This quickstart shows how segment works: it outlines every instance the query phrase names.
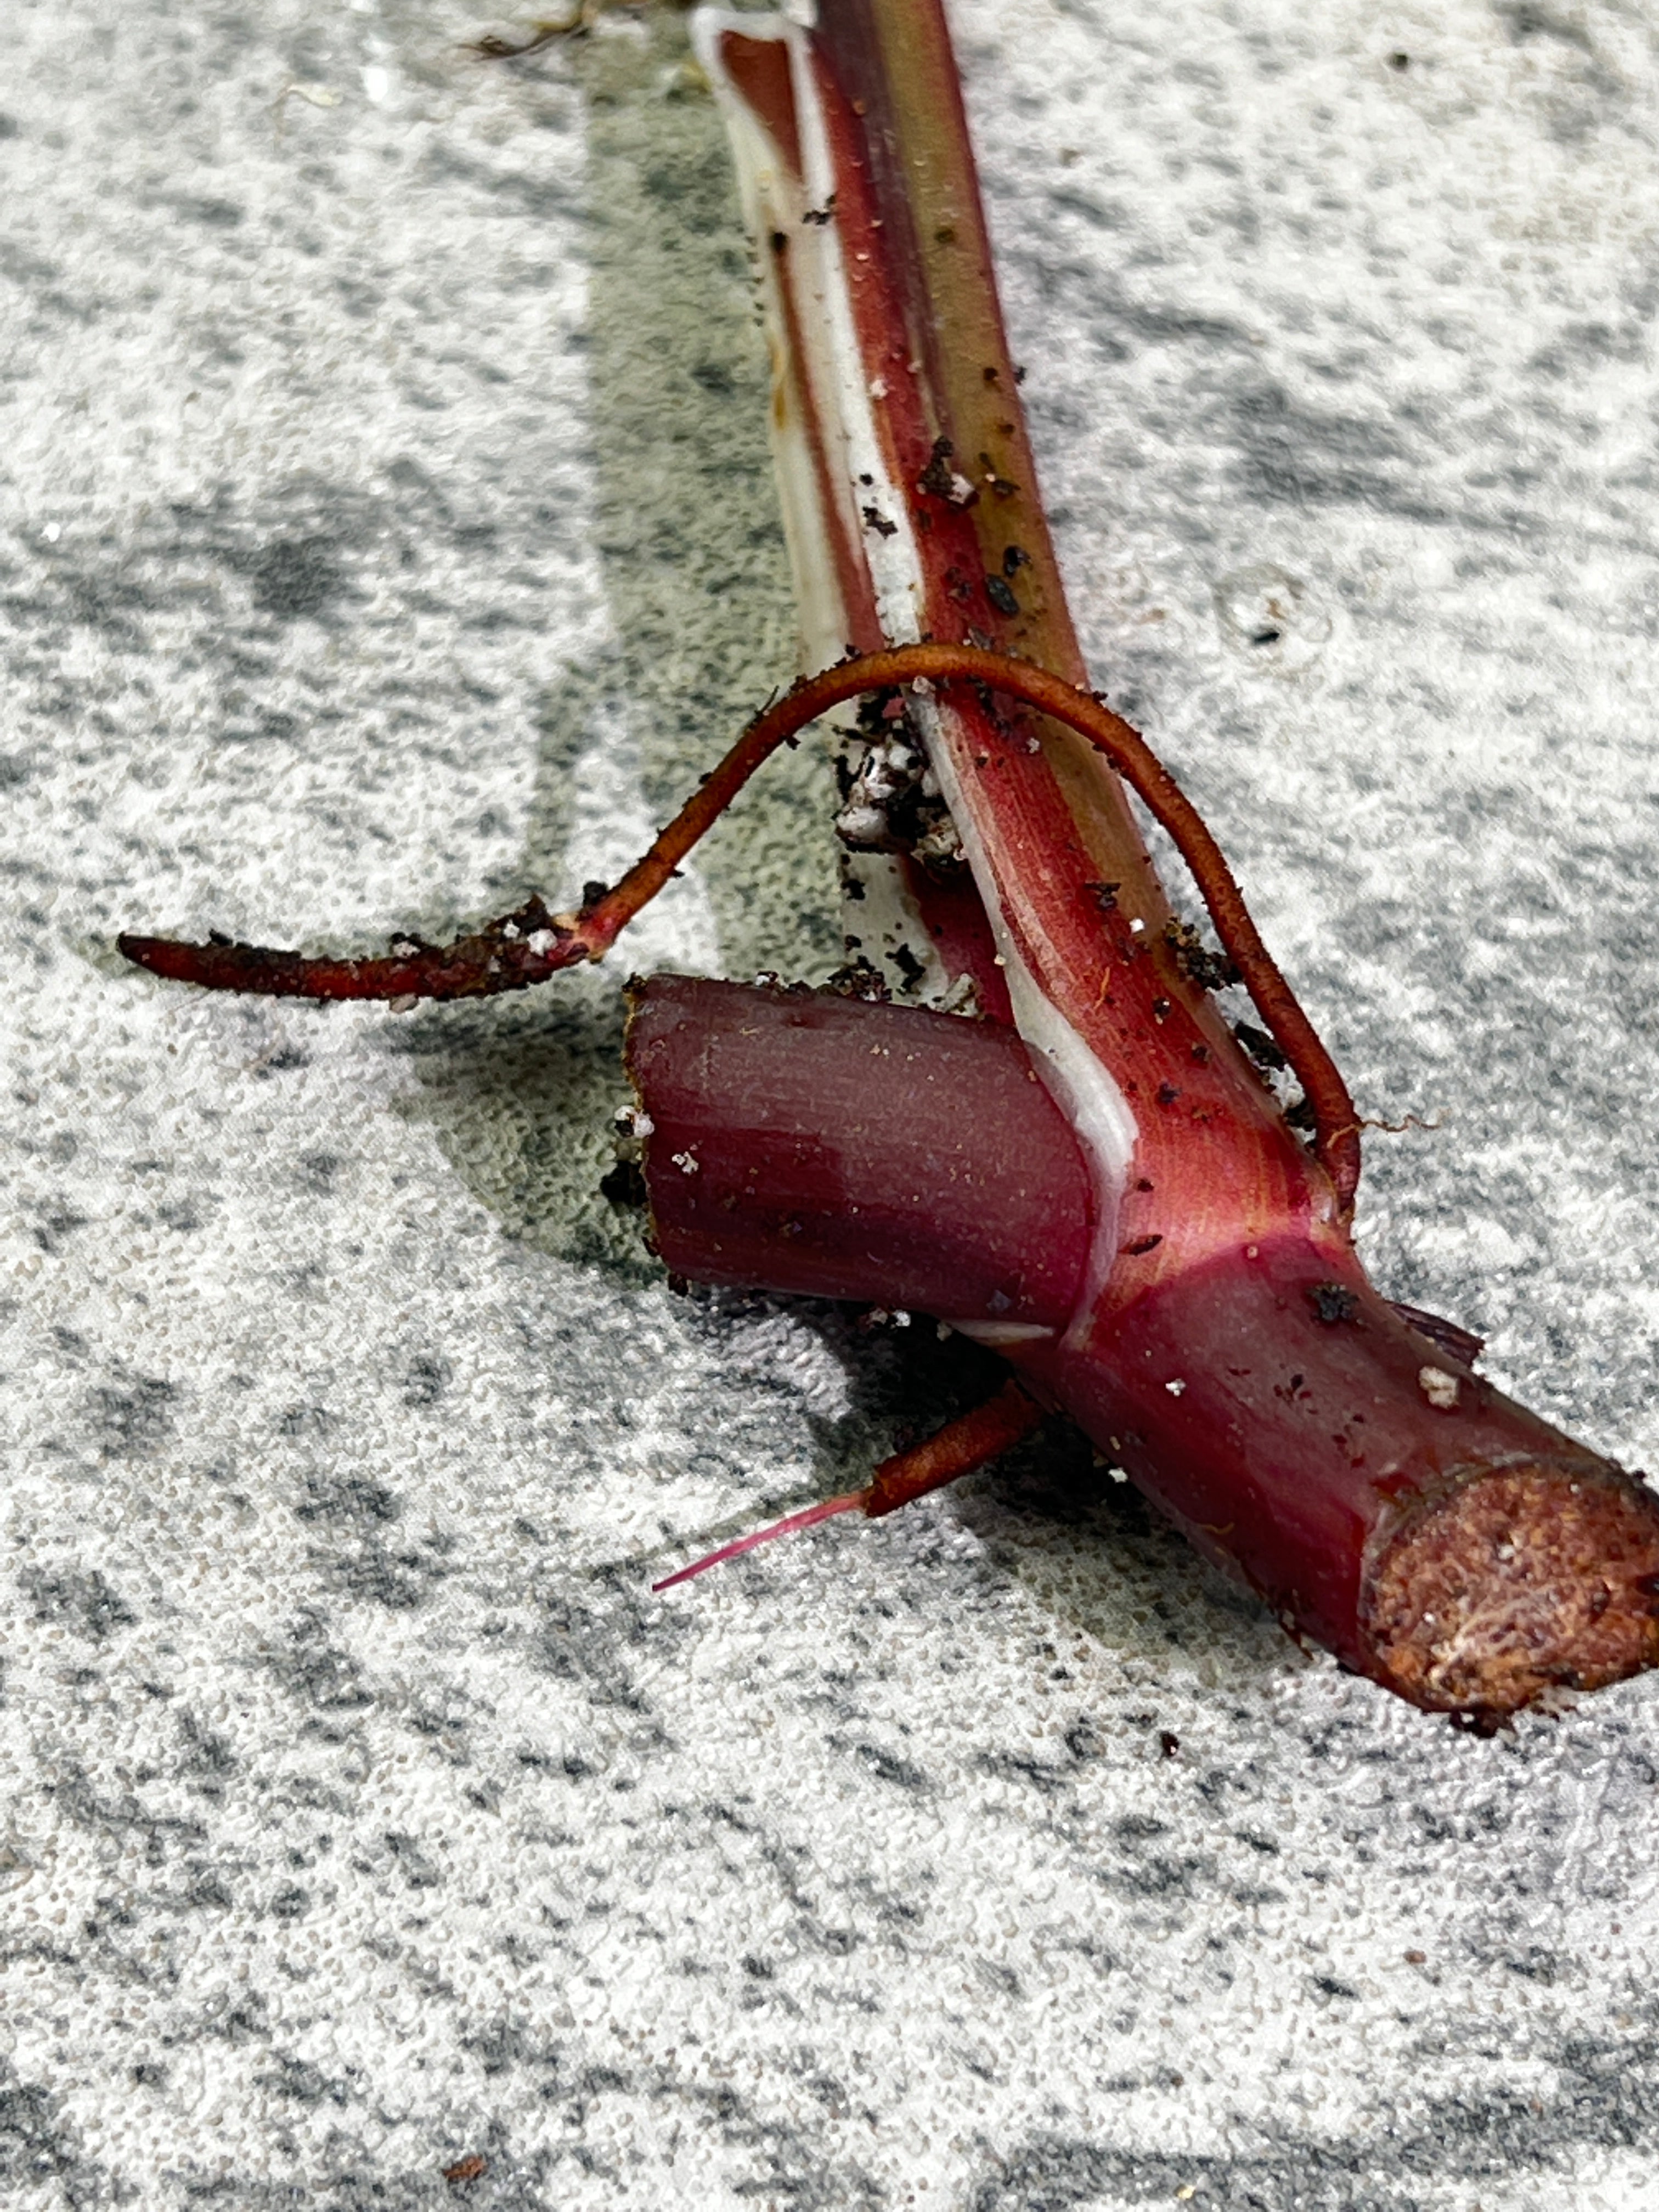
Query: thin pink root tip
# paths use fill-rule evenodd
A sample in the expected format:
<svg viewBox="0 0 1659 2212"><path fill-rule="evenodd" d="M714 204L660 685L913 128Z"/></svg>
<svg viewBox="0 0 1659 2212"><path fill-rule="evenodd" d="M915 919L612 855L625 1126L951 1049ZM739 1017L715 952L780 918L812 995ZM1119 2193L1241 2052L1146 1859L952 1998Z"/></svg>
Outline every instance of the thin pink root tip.
<svg viewBox="0 0 1659 2212"><path fill-rule="evenodd" d="M651 1586L653 1593L659 1593L773 1540L799 1532L842 1513L863 1508L869 1492L858 1491L822 1501L759 1530L753 1531L716 1550Z"/></svg>

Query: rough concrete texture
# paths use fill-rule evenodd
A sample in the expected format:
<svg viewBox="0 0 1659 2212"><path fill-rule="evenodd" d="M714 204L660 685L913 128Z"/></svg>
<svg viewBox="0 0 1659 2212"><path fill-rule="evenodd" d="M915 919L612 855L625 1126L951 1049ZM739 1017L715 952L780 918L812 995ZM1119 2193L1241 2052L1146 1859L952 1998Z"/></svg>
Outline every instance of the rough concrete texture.
<svg viewBox="0 0 1659 2212"><path fill-rule="evenodd" d="M1172 2202L1291 2212L1623 2212L1659 2192L1656 1691L1642 1682L1481 1742L1297 1655L1060 1438L875 1528L843 1522L654 1601L652 1573L856 1473L975 1384L960 1351L829 1313L670 1297L627 1224L599 1197L623 963L507 1005L398 1017L205 1000L122 969L116 928L191 927L341 946L440 928L611 870L791 662L791 612L763 448L764 372L716 126L671 17L490 70L457 51L486 23L452 0L12 2L0 66L0 665L7 946L0 1862L0 2182L16 2207L894 2207L1100 2212ZM954 13L1028 399L1093 668L1205 805L1370 1114L1427 1125L1371 1139L1362 1233L1383 1287L1486 1331L1501 1381L1632 1465L1656 1454L1656 697L1659 40L1641 7L1169 0L1158 8L966 0ZM634 964L821 974L836 956L822 768L802 751L636 933Z"/></svg>

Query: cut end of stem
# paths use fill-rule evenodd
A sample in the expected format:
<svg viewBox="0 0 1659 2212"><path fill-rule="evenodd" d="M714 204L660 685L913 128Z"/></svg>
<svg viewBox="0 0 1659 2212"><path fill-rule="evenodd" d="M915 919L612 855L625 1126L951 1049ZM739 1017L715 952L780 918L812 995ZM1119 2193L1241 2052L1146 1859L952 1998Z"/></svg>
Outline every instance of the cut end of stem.
<svg viewBox="0 0 1659 2212"><path fill-rule="evenodd" d="M1600 1688L1659 1663L1659 1497L1626 1476L1534 1463L1475 1473L1413 1517L1386 1549L1372 1580L1368 1622L1382 1679L1419 1706L1481 1717L1503 1717L1536 1704L1553 1692Z"/></svg>

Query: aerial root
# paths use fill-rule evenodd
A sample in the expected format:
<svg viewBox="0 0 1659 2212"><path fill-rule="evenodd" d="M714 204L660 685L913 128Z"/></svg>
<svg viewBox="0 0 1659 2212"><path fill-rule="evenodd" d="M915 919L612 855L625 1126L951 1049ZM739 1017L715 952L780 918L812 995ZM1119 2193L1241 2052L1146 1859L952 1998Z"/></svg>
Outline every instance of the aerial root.
<svg viewBox="0 0 1659 2212"><path fill-rule="evenodd" d="M651 1586L659 1593L773 1540L795 1533L844 1513L860 1509L869 1517L879 1517L976 1469L1033 1430L1043 1418L1042 1411L1016 1381L1011 1380L994 1399L950 1423L922 1443L884 1461L866 1488L824 1500L728 1543Z"/></svg>
<svg viewBox="0 0 1659 2212"><path fill-rule="evenodd" d="M446 948L416 946L380 960L308 959L296 953L220 942L191 947L157 939L123 936L119 949L153 972L209 986L313 998L456 998L525 988L580 961L600 959L771 754L824 712L864 692L916 684L972 683L1016 699L1081 735L1108 759L1173 838L1200 889L1220 942L1302 1087L1315 1127L1314 1152L1330 1176L1343 1211L1350 1211L1360 1173L1359 1117L1338 1069L1261 939L1212 832L1142 737L1092 695L1033 665L978 647L929 642L874 652L802 679L759 714L647 852L616 884L570 915L550 915L539 899Z"/></svg>

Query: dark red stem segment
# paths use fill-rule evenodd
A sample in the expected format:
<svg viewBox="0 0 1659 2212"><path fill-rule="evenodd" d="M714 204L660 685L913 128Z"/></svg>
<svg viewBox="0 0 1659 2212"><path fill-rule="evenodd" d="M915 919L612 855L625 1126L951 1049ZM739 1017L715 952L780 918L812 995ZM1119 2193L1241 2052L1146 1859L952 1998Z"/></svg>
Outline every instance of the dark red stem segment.
<svg viewBox="0 0 1659 2212"><path fill-rule="evenodd" d="M125 933L117 937L118 948L127 959L161 976L210 988L323 1000L453 999L490 994L538 983L588 955L573 939L575 915L550 915L539 896L532 896L523 907L443 947L406 935L395 936L388 955L368 957L314 957L212 938L204 945Z"/></svg>
<svg viewBox="0 0 1659 2212"><path fill-rule="evenodd" d="M624 1065L652 1125L643 1161L654 1247L666 1268L700 1282L769 1288L783 1265L792 1293L927 1312L968 1331L988 1322L1059 1331L1072 1319L1084 1288L1097 1218L1091 1173L1070 1124L1038 1076L1027 1047L1012 1027L826 993L658 975L630 986Z"/></svg>
<svg viewBox="0 0 1659 2212"><path fill-rule="evenodd" d="M1035 1429L1044 1417L1042 1410L1017 1382L1010 1381L994 1399L950 1423L925 1443L882 1462L869 1487L820 1502L728 1543L651 1586L656 1594L769 1542L798 1532L847 1512L861 1509L868 1517L879 1517L977 1469Z"/></svg>
<svg viewBox="0 0 1659 2212"><path fill-rule="evenodd" d="M575 914L548 916L538 901L447 948L415 946L379 960L318 960L230 943L197 946L125 935L117 941L124 955L155 972L210 986L323 999L473 996L525 987L580 961L602 959L621 931L657 893L769 757L821 714L869 690L965 680L1017 699L1079 732L1109 761L1176 842L1202 894L1218 935L1301 1085L1315 1120L1315 1150L1345 1210L1351 1208L1360 1171L1359 1120L1344 1081L1261 939L1212 834L1142 737L1096 697L1046 671L994 652L963 645L922 643L870 653L803 679L756 718L695 794L616 886Z"/></svg>

